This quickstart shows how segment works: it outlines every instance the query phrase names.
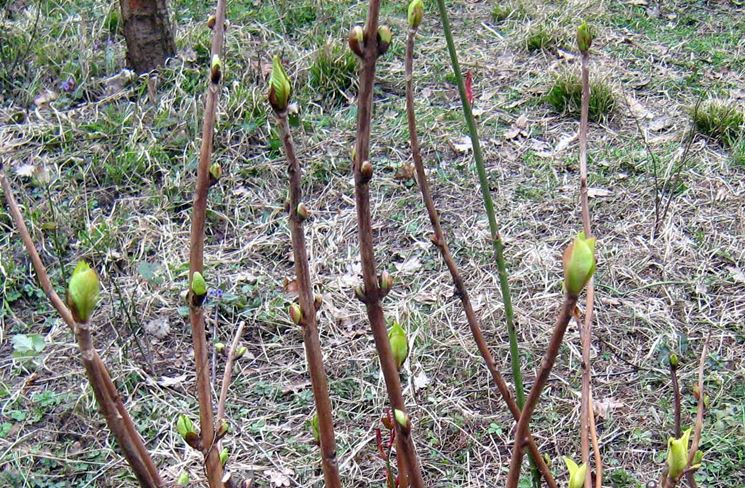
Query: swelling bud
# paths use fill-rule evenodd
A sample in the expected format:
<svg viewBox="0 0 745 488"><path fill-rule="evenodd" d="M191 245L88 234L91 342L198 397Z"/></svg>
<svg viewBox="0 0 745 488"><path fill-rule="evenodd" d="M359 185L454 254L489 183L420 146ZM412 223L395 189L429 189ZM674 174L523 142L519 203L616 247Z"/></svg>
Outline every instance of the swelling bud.
<svg viewBox="0 0 745 488"><path fill-rule="evenodd" d="M420 25L423 19L424 9L423 0L414 0L409 3L408 9L408 21L409 27L413 29L417 29Z"/></svg>
<svg viewBox="0 0 745 488"><path fill-rule="evenodd" d="M568 488L583 488L585 481L588 469L587 464L583 464L579 466L571 459L565 456L564 459L566 465L569 472L569 477Z"/></svg>
<svg viewBox="0 0 745 488"><path fill-rule="evenodd" d="M669 438L668 443L668 453L667 458L668 472L668 476L675 480L682 476L688 464L688 445L691 432L691 428L688 428L679 439Z"/></svg>
<svg viewBox="0 0 745 488"><path fill-rule="evenodd" d="M318 415L316 412L311 419L310 423L311 433L316 444L320 444L320 431Z"/></svg>
<svg viewBox="0 0 745 488"><path fill-rule="evenodd" d="M289 308L289 314L291 319L296 325L300 325L303 319L303 313L301 308L297 303L292 303Z"/></svg>
<svg viewBox="0 0 745 488"><path fill-rule="evenodd" d="M350 32L348 39L349 47L355 54L361 58L364 56L364 38L365 36L363 28L360 26L354 26Z"/></svg>
<svg viewBox="0 0 745 488"><path fill-rule="evenodd" d="M564 279L564 284L566 292L571 296L577 297L595 272L596 264L594 255L596 239L594 237L586 238L584 232L579 232L573 243L568 246L563 255Z"/></svg>
<svg viewBox="0 0 745 488"><path fill-rule="evenodd" d="M280 57L276 54L273 58L271 75L270 79L268 96L269 102L275 112L283 112L287 109L292 93L292 86L289 78L285 70L282 65Z"/></svg>
<svg viewBox="0 0 745 488"><path fill-rule="evenodd" d="M69 281L67 292L67 303L77 323L83 323L88 322L97 303L100 290L100 284L99 279L95 271L84 261L79 261Z"/></svg>
<svg viewBox="0 0 745 488"><path fill-rule="evenodd" d="M209 168L209 182L210 186L215 185L220 179L222 175L222 169L220 163L212 163Z"/></svg>
<svg viewBox="0 0 745 488"><path fill-rule="evenodd" d="M383 55L389 48L392 41L392 32L389 27L384 25L379 27L377 32L378 50L378 55Z"/></svg>
<svg viewBox="0 0 745 488"><path fill-rule="evenodd" d="M396 366L399 371L409 355L408 339L406 333L399 323L394 321L392 326L389 330L388 335L391 350Z"/></svg>
<svg viewBox="0 0 745 488"><path fill-rule="evenodd" d="M210 71L210 79L213 84L218 84L222 77L222 63L219 56L216 54L212 56Z"/></svg>
<svg viewBox="0 0 745 488"><path fill-rule="evenodd" d="M192 281L190 287L192 298L192 304L197 307L202 305L207 295L207 287L206 282L201 272L194 272L192 276Z"/></svg>
<svg viewBox="0 0 745 488"><path fill-rule="evenodd" d="M593 34L592 30L585 20L577 29L576 38L578 47L581 53L586 54L589 50L591 46L593 39Z"/></svg>

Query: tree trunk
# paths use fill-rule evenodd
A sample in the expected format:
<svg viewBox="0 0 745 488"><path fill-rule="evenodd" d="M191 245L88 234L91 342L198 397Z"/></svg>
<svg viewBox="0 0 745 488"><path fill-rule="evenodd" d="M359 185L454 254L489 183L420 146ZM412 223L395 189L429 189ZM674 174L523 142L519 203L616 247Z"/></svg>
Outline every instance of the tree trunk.
<svg viewBox="0 0 745 488"><path fill-rule="evenodd" d="M138 73L145 73L163 65L166 59L174 55L176 50L175 44L168 15L167 0L120 0L121 11L127 48L127 64Z"/></svg>

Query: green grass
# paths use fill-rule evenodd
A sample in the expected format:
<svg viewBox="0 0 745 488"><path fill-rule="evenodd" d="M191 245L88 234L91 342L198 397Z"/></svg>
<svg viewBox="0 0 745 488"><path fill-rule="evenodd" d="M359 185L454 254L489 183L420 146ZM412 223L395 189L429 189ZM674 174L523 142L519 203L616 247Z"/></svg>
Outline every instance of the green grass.
<svg viewBox="0 0 745 488"><path fill-rule="evenodd" d="M560 44L560 40L555 30L551 29L543 24L538 24L531 27L526 36L525 41L525 48L529 51L535 51L555 47Z"/></svg>
<svg viewBox="0 0 745 488"><path fill-rule="evenodd" d="M570 114L579 117L580 111L582 86L579 75L572 72L564 72L557 75L545 97L545 101L557 112ZM590 79L590 88L589 116L592 121L601 121L611 117L616 107L616 96L607 81L596 79Z"/></svg>
<svg viewBox="0 0 745 488"><path fill-rule="evenodd" d="M325 105L334 105L346 99L345 95L356 86L357 74L357 57L345 47L337 43L326 43L318 49L309 70L308 84L318 99L323 100Z"/></svg>
<svg viewBox="0 0 745 488"><path fill-rule="evenodd" d="M503 4L504 3L496 3L492 9L491 13L493 21L499 23L509 19L510 20L523 20L529 17L528 11L524 2L520 1Z"/></svg>
<svg viewBox="0 0 745 488"><path fill-rule="evenodd" d="M743 138L745 134L745 110L732 102L716 99L710 99L694 107L690 112L691 119L695 128L699 133L716 140L727 146L733 147L737 146L741 151Z"/></svg>

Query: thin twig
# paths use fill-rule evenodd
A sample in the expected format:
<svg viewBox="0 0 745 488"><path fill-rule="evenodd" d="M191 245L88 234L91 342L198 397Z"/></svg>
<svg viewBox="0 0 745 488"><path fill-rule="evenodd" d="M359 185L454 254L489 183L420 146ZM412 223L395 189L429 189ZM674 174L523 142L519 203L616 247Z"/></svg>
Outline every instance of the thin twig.
<svg viewBox="0 0 745 488"><path fill-rule="evenodd" d="M379 54L377 37L380 6L380 0L370 0L368 6L367 24L364 30L364 47L362 51L362 64L359 87L355 155L353 162L358 231L365 304L390 402L391 408L406 412L398 371L390 347L381 300L385 296L379 286L375 260L370 203L369 175L363 176L361 169L363 163L369 164L370 128L372 116L372 102L376 65ZM410 433L410 424L405 427L396 422L396 431L397 457L399 464L399 479L401 488L406 488L410 484L415 488L424 488L424 483L418 458Z"/></svg>
<svg viewBox="0 0 745 488"><path fill-rule="evenodd" d="M222 488L223 468L216 445L214 418L208 350L205 329L204 309L191 302L189 312L195 361L197 388L200 416L200 434L207 478L210 488ZM214 130L221 77L215 80L210 73L206 97L196 185L191 222L189 283L196 272L203 273L204 265L204 250L205 226L209 181L209 168L212 155ZM220 56L224 41L225 11L225 0L217 1L211 48L211 56Z"/></svg>
<svg viewBox="0 0 745 488"><path fill-rule="evenodd" d="M220 426L225 417L225 408L228 390L232 380L232 372L235 359L235 354L245 326L245 322L241 321L237 329L229 350L227 353L227 358L223 375L217 410L216 425Z"/></svg>
<svg viewBox="0 0 745 488"><path fill-rule="evenodd" d="M708 352L708 345L711 335L710 330L709 332L703 346L699 362L698 375L698 387L699 393L696 418L694 426L694 433L689 452L689 457L688 461L690 466L693 461L700 442L703 426L703 421L705 405L704 382L704 375L706 360Z"/></svg>
<svg viewBox="0 0 745 488"><path fill-rule="evenodd" d="M289 221L298 287L298 299L302 315L300 324L303 329L304 343L316 408L322 465L326 488L341 488L341 482L339 476L333 420L333 415L329 393L327 376L323 364L323 359L318 330L316 308L303 225L304 217L298 214L298 208L302 203L302 178L301 167L297 158L286 112L277 113L277 119L288 163L289 195Z"/></svg>
<svg viewBox="0 0 745 488"><path fill-rule="evenodd" d="M41 287L53 306L76 337L79 347L84 368L100 409L125 458L142 486L157 488L163 486L159 473L112 381L106 367L93 346L88 323L76 324L73 314L52 287L46 268L37 251L13 194L9 181L0 169L0 185L4 192L9 212L31 260Z"/></svg>
<svg viewBox="0 0 745 488"><path fill-rule="evenodd" d="M675 438L680 438L682 434L681 419L681 394L677 374L677 366L671 363L669 366L673 391L674 421L674 434Z"/></svg>
<svg viewBox="0 0 745 488"><path fill-rule="evenodd" d="M512 396L506 383L498 369L496 363L483 335L480 323L473 308L466 288L457 266L451 254L441 226L439 215L432 196L422 157L417 134L414 100L413 73L413 54L416 29L410 29L407 38L405 62L406 90L406 107L411 149L420 190L433 230L432 242L438 249L451 275L457 295L462 303L470 330L479 351L502 397L516 421L520 418L520 409ZM558 486L538 449L534 440L529 433L528 438L528 446L531 456L548 485L553 488Z"/></svg>
<svg viewBox="0 0 745 488"><path fill-rule="evenodd" d="M514 444L506 486L508 488L517 488L520 474L523 454L523 448L529 428L529 423L536 406L549 377L559 351L563 338L579 297L565 294L554 328L551 339L532 387L530 391L517 424Z"/></svg>

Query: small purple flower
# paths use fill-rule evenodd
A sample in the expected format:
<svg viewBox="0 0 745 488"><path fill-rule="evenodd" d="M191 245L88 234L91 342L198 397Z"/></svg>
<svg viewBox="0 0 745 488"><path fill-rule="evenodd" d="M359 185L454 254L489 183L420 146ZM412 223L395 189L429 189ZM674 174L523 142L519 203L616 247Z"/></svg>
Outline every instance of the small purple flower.
<svg viewBox="0 0 745 488"><path fill-rule="evenodd" d="M76 86L76 83L73 77L68 77L68 79L62 83L61 82L60 89L66 93L70 93L74 91Z"/></svg>

